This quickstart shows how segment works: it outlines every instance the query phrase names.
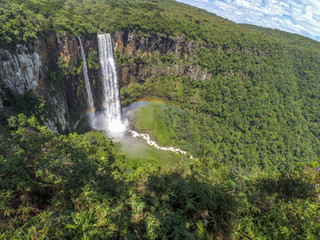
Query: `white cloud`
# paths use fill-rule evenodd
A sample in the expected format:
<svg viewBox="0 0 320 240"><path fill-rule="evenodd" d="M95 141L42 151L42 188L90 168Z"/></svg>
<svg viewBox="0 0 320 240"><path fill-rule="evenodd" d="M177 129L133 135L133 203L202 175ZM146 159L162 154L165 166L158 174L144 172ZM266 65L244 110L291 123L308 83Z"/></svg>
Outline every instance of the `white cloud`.
<svg viewBox="0 0 320 240"><path fill-rule="evenodd" d="M320 0L292 0L290 1L282 0L208 0L176 0L182 2L201 8L238 23L247 23L265 27L281 29L282 30L300 34L314 39L320 41Z"/></svg>

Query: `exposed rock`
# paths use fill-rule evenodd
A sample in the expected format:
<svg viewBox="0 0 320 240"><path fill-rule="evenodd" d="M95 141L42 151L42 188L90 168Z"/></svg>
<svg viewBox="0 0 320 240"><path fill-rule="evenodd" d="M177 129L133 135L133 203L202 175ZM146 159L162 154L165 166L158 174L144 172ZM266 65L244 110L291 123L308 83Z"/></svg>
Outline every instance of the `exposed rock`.
<svg viewBox="0 0 320 240"><path fill-rule="evenodd" d="M81 69L82 61L80 46L77 38L66 34L59 36L55 33L49 33L45 36L40 38L30 46L18 45L14 53L4 49L0 49L0 87L7 96L23 94L31 92L46 101L50 118L46 125L54 131L72 128L85 116L88 105L84 79ZM167 75L174 76L186 75L194 79L205 80L212 77L206 70L192 66L192 52L200 48L201 44L186 41L183 37L171 38L156 35L148 36L141 36L131 33L117 31L112 37L114 50L121 56L129 56L129 62L119 66L117 69L120 87L133 83L142 83L149 79ZM103 93L102 82L99 69L95 68L88 69L88 74L96 108L101 107ZM98 52L97 35L86 35L81 37L86 57L93 51ZM173 56L175 63L152 63L152 59L159 59L162 55ZM0 99L0 110L8 104L7 97Z"/></svg>
<svg viewBox="0 0 320 240"><path fill-rule="evenodd" d="M122 54L127 54L130 56L135 56L137 51L144 54L158 52L160 55L173 53L175 57L183 58L187 58L191 53L192 47L196 47L190 42L185 42L182 36L175 39L169 38L156 35L139 37L132 33L128 33L120 31L117 31L114 36L114 50L118 50Z"/></svg>
<svg viewBox="0 0 320 240"><path fill-rule="evenodd" d="M53 132L57 133L58 131L58 130L54 122L50 119L46 122L45 123L45 124L48 128L50 130Z"/></svg>
<svg viewBox="0 0 320 240"><path fill-rule="evenodd" d="M0 49L0 55L1 59L0 64L0 81L2 82L3 88L7 88L11 90L14 94L24 94L25 92L34 90L38 86L38 82L42 75L42 62L38 53L37 50L31 53L27 52L29 51L27 47L19 44L17 46L17 53L13 54L6 50Z"/></svg>
<svg viewBox="0 0 320 240"><path fill-rule="evenodd" d="M213 75L205 70L197 68L191 65L185 68L184 75L186 75L193 79L202 80L206 80L211 78L212 76Z"/></svg>
<svg viewBox="0 0 320 240"><path fill-rule="evenodd" d="M59 37L54 33L50 33L43 37L38 39L30 48L22 45L17 45L16 53L12 53L4 49L0 49L0 87L6 92L14 95L32 92L39 97L45 99L51 119L47 124L52 130L56 130L58 125L62 131L68 127L73 127L74 123L85 116L87 108L87 102L84 82L83 80L82 71L77 71L81 66L82 62L79 44L77 38L64 35ZM62 57L64 63L71 72L62 78L64 79L52 79L53 71L60 72L57 64L59 57ZM97 48L87 38L84 45L86 50ZM99 74L94 73L95 77Z"/></svg>
<svg viewBox="0 0 320 240"><path fill-rule="evenodd" d="M183 37L171 38L156 35L148 36L136 36L136 34L117 31L114 36L114 52L118 52L123 55L124 54L130 58L134 57L149 58L151 59L154 56L158 57L164 55L172 55L175 59L180 59L179 63L171 65L166 64L158 65L155 67L149 67L153 64L147 64L144 62L138 63L130 61L128 64L118 66L118 72L120 85L124 86L130 83L142 83L151 78L156 78L156 77L169 75L174 76L181 76L185 75L191 78L199 80L206 80L211 78L212 74L203 69L197 68L192 65L191 54L192 56L192 51L196 51L200 48L201 44L186 41Z"/></svg>
<svg viewBox="0 0 320 240"><path fill-rule="evenodd" d="M2 112L4 108L1 97L0 99L0 112Z"/></svg>

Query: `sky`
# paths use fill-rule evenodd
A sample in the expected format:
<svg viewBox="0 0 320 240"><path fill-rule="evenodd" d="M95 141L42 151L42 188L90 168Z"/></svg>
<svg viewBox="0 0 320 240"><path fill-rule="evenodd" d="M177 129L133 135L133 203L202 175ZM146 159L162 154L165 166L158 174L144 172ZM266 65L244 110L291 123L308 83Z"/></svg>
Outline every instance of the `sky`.
<svg viewBox="0 0 320 240"><path fill-rule="evenodd" d="M269 28L278 29L289 32L295 33L320 41L320 0L178 0L176 1L181 2L204 9L217 15L228 19L237 23L246 23Z"/></svg>

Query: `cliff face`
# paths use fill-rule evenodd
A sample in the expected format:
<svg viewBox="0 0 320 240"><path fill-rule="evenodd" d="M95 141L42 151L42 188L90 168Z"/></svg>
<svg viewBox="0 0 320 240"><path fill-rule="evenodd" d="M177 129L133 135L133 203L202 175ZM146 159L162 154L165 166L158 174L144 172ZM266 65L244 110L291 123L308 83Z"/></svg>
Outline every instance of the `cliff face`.
<svg viewBox="0 0 320 240"><path fill-rule="evenodd" d="M18 45L14 53L4 49L0 49L0 111L10 106L10 99L15 95L25 94L30 92L45 100L50 119L46 123L52 130L59 131L75 127L84 117L88 108L87 95L82 69L82 62L80 46L78 38L66 35L60 36L54 33L50 33L40 39L30 46ZM211 77L210 73L192 66L191 51L196 51L201 45L185 41L183 38L172 39L155 35L142 37L134 34L118 31L112 37L115 56L118 64L117 68L120 87L133 83L142 83L151 78L167 75L176 76L186 75L195 79L204 80ZM81 39L88 64L88 73L96 108L100 106L102 93L99 61L98 56L98 47L97 36L81 36Z"/></svg>
<svg viewBox="0 0 320 240"><path fill-rule="evenodd" d="M87 100L81 68L82 63L79 42L76 37L60 36L53 33L39 39L31 46L18 45L14 53L4 49L0 49L0 90L3 96L9 100L15 95L19 95L32 92L37 96L45 100L49 117L47 124L52 130L64 130L68 127L74 127L78 121L82 119L87 109ZM85 42L84 47L86 52L96 47L96 43L88 40L88 37L83 37ZM91 71L92 79L97 76L97 71ZM6 107L5 100L0 101L0 106Z"/></svg>
<svg viewBox="0 0 320 240"><path fill-rule="evenodd" d="M201 46L201 44L186 41L182 36L175 39L155 35L149 36L136 36L135 34L117 31L114 36L114 52L126 57L131 60L124 63L118 61L118 73L120 81L120 85L123 86L132 83L142 83L148 79L166 75L177 76L187 76L194 79L203 80L209 79L213 75L202 69L198 69L192 65L192 52L198 50Z"/></svg>
<svg viewBox="0 0 320 240"><path fill-rule="evenodd" d="M1 97L0 99L0 112L2 112L4 108Z"/></svg>

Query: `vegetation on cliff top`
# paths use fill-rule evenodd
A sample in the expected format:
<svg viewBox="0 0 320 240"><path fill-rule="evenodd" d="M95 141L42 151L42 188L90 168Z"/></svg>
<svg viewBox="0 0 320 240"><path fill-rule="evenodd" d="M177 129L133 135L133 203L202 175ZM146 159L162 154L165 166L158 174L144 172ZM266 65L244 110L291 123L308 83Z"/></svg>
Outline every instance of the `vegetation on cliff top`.
<svg viewBox="0 0 320 240"><path fill-rule="evenodd" d="M212 75L211 79L204 81L186 77L162 76L152 76L142 84L129 84L121 89L122 100L128 103L143 97L155 96L164 99L174 107L161 104L148 105L140 111L136 127L148 131L163 144L173 144L191 152L198 160L173 162L171 167L160 167L156 159L130 160L119 151L119 146L99 133L91 132L81 135L74 133L67 135L54 134L37 122L44 118L43 103L32 97L10 99L12 107L8 126L0 115L0 238L7 239L88 239L300 239L318 239L320 231L319 217L320 143L319 118L320 114L319 81L320 43L296 35L245 25L238 25L202 10L169 0L150 1L82 0L47 1L43 0L0 0L0 47L8 49L19 43L29 44L40 36L52 31L73 35L94 34L100 31L112 33L119 30L146 36L153 34L174 38L181 37L192 46L198 46L185 59L169 55L142 55L138 53L131 59L124 55L116 55L120 67L133 63L143 67L170 67L180 64L204 70ZM91 53L88 63L92 69L96 69L97 53ZM39 106L33 110L20 104L24 101ZM151 113L151 119L145 120L145 115Z"/></svg>
<svg viewBox="0 0 320 240"><path fill-rule="evenodd" d="M238 27L233 23L202 10L169 0L154 1L148 0L149 1L134 0L130 1L106 0L91 1L73 0L60 1L40 0L1 0L0 5L0 46L6 47L10 44L22 43L26 43L36 39L48 31L67 32L76 36L84 34L95 34L99 31L113 33L118 30L143 34L159 34L165 36L184 36L191 40L198 40L214 44L227 44L233 42L233 38L229 38L229 33L236 37L247 35L246 31ZM263 39L262 34L257 34L252 32L247 36L255 35L260 37L258 47ZM243 43L252 45L249 36Z"/></svg>

